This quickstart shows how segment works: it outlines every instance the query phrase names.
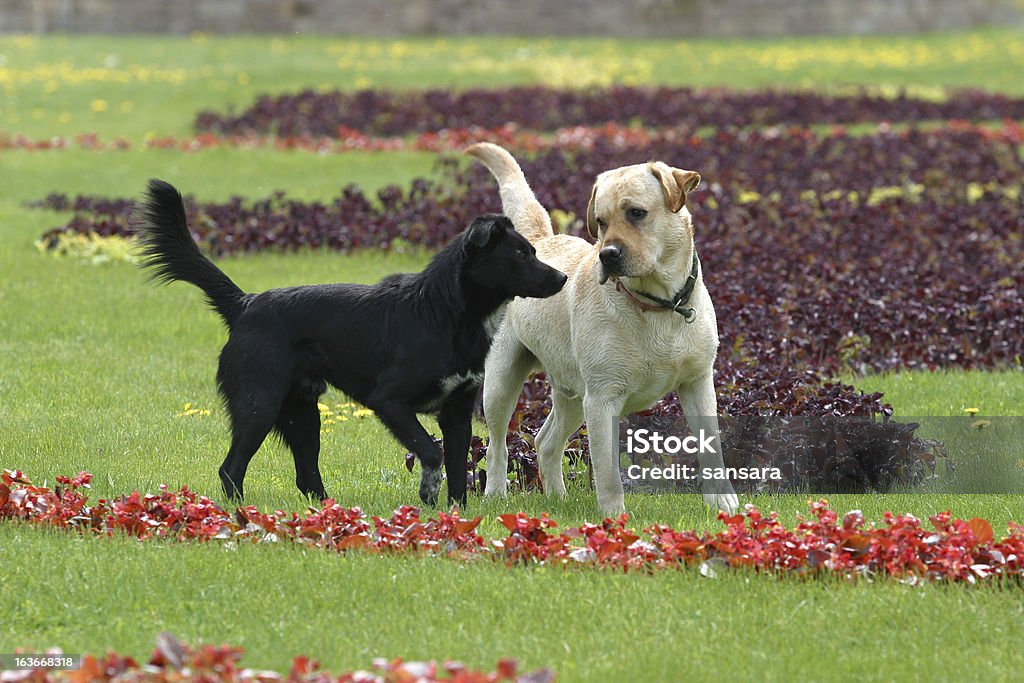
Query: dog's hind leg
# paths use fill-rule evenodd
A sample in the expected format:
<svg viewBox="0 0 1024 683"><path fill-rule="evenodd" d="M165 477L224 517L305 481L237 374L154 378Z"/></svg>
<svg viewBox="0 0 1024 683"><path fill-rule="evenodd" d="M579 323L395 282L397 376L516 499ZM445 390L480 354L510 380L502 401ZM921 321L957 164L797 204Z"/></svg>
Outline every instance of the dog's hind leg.
<svg viewBox="0 0 1024 683"><path fill-rule="evenodd" d="M505 495L507 488L508 456L506 439L510 422L523 387L523 383L537 360L506 327L495 339L486 361L483 398L485 420L488 428L489 440L486 456L487 466L487 478L485 492L486 496Z"/></svg>
<svg viewBox="0 0 1024 683"><path fill-rule="evenodd" d="M318 459L320 448L320 417L316 397L292 394L285 399L276 423L275 430L292 452L296 471L296 485L303 494L321 501L327 497L318 466Z"/></svg>
<svg viewBox="0 0 1024 683"><path fill-rule="evenodd" d="M236 417L237 413L232 412L232 442L227 455L218 472L226 495L232 499L240 499L244 496L243 483L249 463L272 429L277 415L277 405L272 408L264 408Z"/></svg>
<svg viewBox="0 0 1024 683"><path fill-rule="evenodd" d="M579 398L568 396L553 385L552 390L552 409L536 438L536 444L540 473L545 493L564 497L566 491L562 471L562 464L567 439L583 422L582 404Z"/></svg>
<svg viewBox="0 0 1024 683"><path fill-rule="evenodd" d="M443 435L444 466L448 482L448 496L449 504L455 502L465 507L467 500L467 458L472 437L472 415L477 393L477 386L472 386L449 397L438 414L438 423Z"/></svg>
<svg viewBox="0 0 1024 683"><path fill-rule="evenodd" d="M288 388L279 378L290 374L289 358L251 346L241 353L238 349L239 345L230 337L221 354L218 372L218 384L231 420L232 440L229 451L218 473L228 498L239 499L244 496L243 483L249 463L276 423ZM253 358L261 360L257 365Z"/></svg>
<svg viewBox="0 0 1024 683"><path fill-rule="evenodd" d="M378 401L367 400L365 405L373 410L381 421L406 449L416 454L422 468L419 494L423 503L430 506L436 505L442 476L441 470L442 460L442 453L431 437L417 420L415 410L406 404L393 401Z"/></svg>

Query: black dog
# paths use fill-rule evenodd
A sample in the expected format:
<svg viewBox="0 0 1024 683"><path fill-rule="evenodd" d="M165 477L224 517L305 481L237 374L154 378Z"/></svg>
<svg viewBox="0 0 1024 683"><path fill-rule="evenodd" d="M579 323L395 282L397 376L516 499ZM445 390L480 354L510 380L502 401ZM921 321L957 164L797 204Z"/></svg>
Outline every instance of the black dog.
<svg viewBox="0 0 1024 683"><path fill-rule="evenodd" d="M487 353L508 301L516 296L547 297L560 291L567 279L563 273L537 260L534 249L503 215L482 216L444 248L421 273L390 275L376 285L338 284L291 287L246 294L200 252L189 231L181 195L169 183L151 180L144 206L134 222L143 245L144 267L152 268L152 278L158 282L186 281L204 290L208 304L224 319L230 334L220 356L217 382L231 421L232 443L219 472L227 496L240 499L248 463L273 429L293 452L298 490L322 500L326 495L318 465L320 442L320 417L316 402L329 383L373 411L404 447L418 455L423 471L418 492L427 505L436 505L441 479L442 453L419 422L416 413L436 413L441 430L450 501L466 502L466 461L471 438L471 419Z"/></svg>

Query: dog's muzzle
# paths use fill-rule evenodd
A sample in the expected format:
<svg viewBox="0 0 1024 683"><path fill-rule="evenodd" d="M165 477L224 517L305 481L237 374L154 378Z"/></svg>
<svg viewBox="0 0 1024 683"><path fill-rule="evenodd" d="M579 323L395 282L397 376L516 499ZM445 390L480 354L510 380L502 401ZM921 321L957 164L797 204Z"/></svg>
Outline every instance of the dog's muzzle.
<svg viewBox="0 0 1024 683"><path fill-rule="evenodd" d="M621 274L621 269L624 255L623 248L617 244L609 244L600 249L599 255L599 259L601 263L601 275L600 284L604 284L611 276Z"/></svg>

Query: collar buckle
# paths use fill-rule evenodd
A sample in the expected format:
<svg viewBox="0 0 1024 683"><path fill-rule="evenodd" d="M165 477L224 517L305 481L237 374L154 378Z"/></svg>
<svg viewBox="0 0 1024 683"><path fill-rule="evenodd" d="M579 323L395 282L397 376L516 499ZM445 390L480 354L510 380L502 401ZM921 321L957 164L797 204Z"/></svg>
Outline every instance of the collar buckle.
<svg viewBox="0 0 1024 683"><path fill-rule="evenodd" d="M696 316L695 309L691 307L687 308L682 307L688 302L679 299L671 309L673 312L678 313L683 316L685 322L690 323L694 321Z"/></svg>

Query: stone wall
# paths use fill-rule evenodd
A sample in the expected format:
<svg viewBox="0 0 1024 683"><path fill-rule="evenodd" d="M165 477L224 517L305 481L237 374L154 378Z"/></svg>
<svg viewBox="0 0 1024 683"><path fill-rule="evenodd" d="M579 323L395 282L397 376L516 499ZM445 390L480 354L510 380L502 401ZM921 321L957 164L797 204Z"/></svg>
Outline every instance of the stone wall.
<svg viewBox="0 0 1024 683"><path fill-rule="evenodd" d="M441 34L580 35L692 37L774 36L812 34L862 34L913 33L995 24L1024 25L1024 0L635 0L629 1L603 0L0 0L0 32L137 33L188 33L196 30L217 33L324 33L392 36Z"/></svg>

